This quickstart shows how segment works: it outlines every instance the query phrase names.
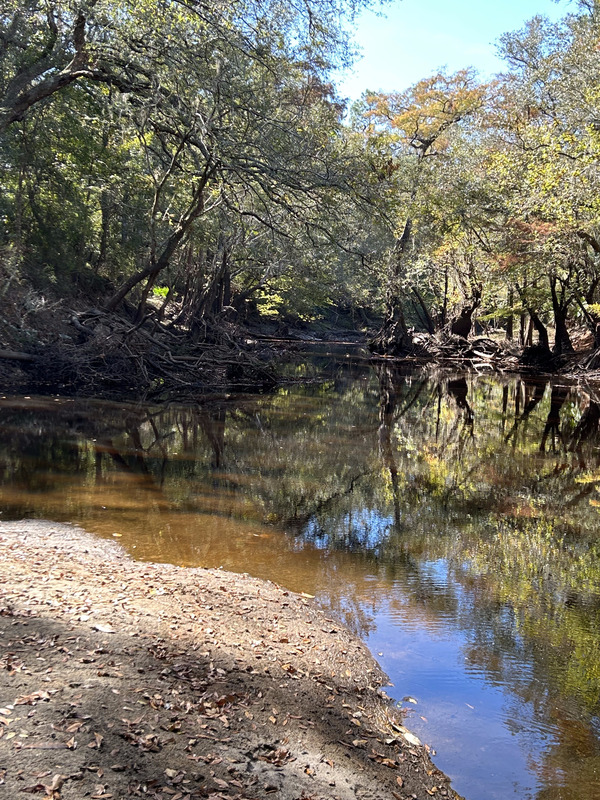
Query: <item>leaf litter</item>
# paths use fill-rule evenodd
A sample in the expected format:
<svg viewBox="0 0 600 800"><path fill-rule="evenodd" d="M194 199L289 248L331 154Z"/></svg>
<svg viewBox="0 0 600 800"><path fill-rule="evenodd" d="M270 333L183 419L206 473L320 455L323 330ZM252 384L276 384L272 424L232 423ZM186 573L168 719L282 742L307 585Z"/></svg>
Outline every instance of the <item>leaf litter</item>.
<svg viewBox="0 0 600 800"><path fill-rule="evenodd" d="M245 575L133 562L115 542L99 540L72 526L36 521L0 524L0 784L8 797L33 796L48 800L155 798L161 800L252 800L272 795L280 800L425 800L429 797L457 798L446 777L432 765L427 750L402 726L402 717L381 689L387 680L363 645L336 620L329 619L310 599Z"/></svg>

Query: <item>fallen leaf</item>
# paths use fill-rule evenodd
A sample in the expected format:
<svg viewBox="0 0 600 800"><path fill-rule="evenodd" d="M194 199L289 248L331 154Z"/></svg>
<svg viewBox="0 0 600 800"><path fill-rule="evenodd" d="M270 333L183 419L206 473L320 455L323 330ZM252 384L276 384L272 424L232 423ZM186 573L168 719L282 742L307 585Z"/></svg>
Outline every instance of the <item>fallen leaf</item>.
<svg viewBox="0 0 600 800"><path fill-rule="evenodd" d="M95 624L91 629L104 633L111 634L116 633L115 629L109 624Z"/></svg>
<svg viewBox="0 0 600 800"><path fill-rule="evenodd" d="M369 758L377 762L389 767L396 770L398 766L396 762L382 754L373 751L369 754Z"/></svg>
<svg viewBox="0 0 600 800"><path fill-rule="evenodd" d="M19 697L14 701L14 705L32 705L36 704L38 700L50 700L50 696L47 692L43 691L39 691L31 694Z"/></svg>
<svg viewBox="0 0 600 800"><path fill-rule="evenodd" d="M60 792L61 789L64 783L68 776L61 774L55 774L52 781L48 788L50 792Z"/></svg>
<svg viewBox="0 0 600 800"><path fill-rule="evenodd" d="M74 733L79 731L80 728L85 724L83 720L72 723L68 728L67 726L66 732Z"/></svg>
<svg viewBox="0 0 600 800"><path fill-rule="evenodd" d="M418 737L413 734L409 731L402 733L405 740L410 744L417 746L422 746L422 744Z"/></svg>

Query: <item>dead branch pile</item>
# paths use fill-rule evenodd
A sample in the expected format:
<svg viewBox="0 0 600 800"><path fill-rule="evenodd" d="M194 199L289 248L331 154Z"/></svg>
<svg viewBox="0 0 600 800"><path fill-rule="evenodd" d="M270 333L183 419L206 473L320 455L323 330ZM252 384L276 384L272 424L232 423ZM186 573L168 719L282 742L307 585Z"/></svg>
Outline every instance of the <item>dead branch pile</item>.
<svg viewBox="0 0 600 800"><path fill-rule="evenodd" d="M479 371L504 371L517 370L519 366L518 350L512 346L510 342L500 342L484 336L478 337L468 340L462 337L447 333L435 335L424 333L414 333L413 338L413 356L420 361L442 363L458 368L470 368Z"/></svg>
<svg viewBox="0 0 600 800"><path fill-rule="evenodd" d="M127 318L93 309L69 315L69 321L73 331L71 335L62 335L51 345L46 348L36 367L38 383L47 390L51 388L82 394L131 393L157 399L208 391L216 387L240 391L273 386L276 379L271 363L272 355L268 348L244 337L235 326L222 324L212 329L211 335L200 341L190 336L189 332L170 328L149 317L136 324Z"/></svg>

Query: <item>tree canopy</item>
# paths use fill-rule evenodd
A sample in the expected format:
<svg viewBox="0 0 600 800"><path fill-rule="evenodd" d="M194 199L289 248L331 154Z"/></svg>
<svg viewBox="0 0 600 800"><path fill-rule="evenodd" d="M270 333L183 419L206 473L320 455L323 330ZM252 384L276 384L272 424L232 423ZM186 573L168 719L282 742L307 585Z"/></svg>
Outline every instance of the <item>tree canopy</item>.
<svg viewBox="0 0 600 800"><path fill-rule="evenodd" d="M363 3L356 0L240 0L207 4L197 0L165 0L161 2L6 0L0 14L0 151L3 190L0 196L0 267L4 295L17 297L22 321L24 294L34 303L80 295L109 314L126 312L137 319L169 320L195 335L225 312L236 319L313 320L349 312L357 325L383 324L374 349L391 355L411 352L415 330L467 336L476 317L483 329L536 345L551 359L573 352L573 332L586 328L600 346L598 158L600 154L600 11L596 2L584 2L557 23L534 17L522 30L505 34L500 43L507 70L484 84L470 68L426 77L411 87L391 93L369 92L350 110L336 90L336 70L352 62L351 22Z"/></svg>

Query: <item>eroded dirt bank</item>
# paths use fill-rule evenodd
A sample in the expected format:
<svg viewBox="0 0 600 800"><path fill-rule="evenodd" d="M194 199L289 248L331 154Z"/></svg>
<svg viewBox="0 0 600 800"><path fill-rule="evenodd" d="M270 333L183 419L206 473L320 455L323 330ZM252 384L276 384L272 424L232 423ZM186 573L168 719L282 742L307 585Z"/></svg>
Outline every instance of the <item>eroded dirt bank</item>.
<svg viewBox="0 0 600 800"><path fill-rule="evenodd" d="M272 798L279 800L361 800L457 798L445 777L431 764L426 749L413 741L380 688L387 681L364 645L305 598L270 583L227 572L133 562L118 546L95 538L73 526L45 522L27 521L0 524L0 795L12 798L31 796L56 800L141 797L165 800Z"/></svg>

